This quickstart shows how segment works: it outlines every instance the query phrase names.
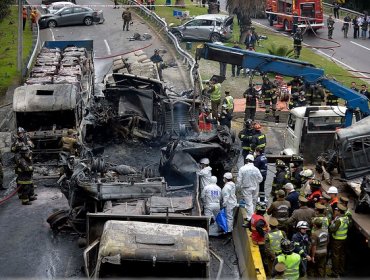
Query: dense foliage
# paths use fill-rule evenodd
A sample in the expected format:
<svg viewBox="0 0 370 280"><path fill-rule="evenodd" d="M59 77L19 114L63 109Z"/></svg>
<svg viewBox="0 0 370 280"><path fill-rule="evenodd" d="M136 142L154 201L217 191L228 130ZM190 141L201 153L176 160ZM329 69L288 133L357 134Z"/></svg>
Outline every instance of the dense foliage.
<svg viewBox="0 0 370 280"><path fill-rule="evenodd" d="M2 20L9 12L10 4L11 4L15 1L11 0L0 0L0 20Z"/></svg>

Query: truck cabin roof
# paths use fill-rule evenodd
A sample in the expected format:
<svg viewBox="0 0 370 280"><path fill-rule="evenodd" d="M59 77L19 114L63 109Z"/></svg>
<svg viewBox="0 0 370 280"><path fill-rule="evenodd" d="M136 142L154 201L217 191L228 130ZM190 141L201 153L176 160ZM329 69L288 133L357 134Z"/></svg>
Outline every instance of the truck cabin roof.
<svg viewBox="0 0 370 280"><path fill-rule="evenodd" d="M208 248L209 244L207 231L202 228L178 225L128 221L118 221L110 220L105 223L101 240L99 254L99 259L104 261L109 261L109 256L120 256L121 260L140 261L147 261L152 262L154 256L157 262L174 262L197 263L203 262L207 264L210 260Z"/></svg>
<svg viewBox="0 0 370 280"><path fill-rule="evenodd" d="M310 107L297 107L291 110L291 114L292 114L300 118L302 118L306 117L307 108L309 108L311 113L310 116L315 117L315 112L320 111L320 113L324 113L322 112L325 111L325 116L344 116L347 109L343 106L312 106Z"/></svg>
<svg viewBox="0 0 370 280"><path fill-rule="evenodd" d="M57 111L73 110L76 106L77 102L79 98L76 87L72 85L68 84L52 84L48 85L29 85L23 86L16 88L13 98L13 112L34 112Z"/></svg>

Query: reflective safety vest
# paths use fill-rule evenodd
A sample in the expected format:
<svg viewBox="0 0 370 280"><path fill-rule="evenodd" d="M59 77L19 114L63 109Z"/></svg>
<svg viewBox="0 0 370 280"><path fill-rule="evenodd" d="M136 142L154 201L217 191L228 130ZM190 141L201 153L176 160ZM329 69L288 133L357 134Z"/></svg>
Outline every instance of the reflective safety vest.
<svg viewBox="0 0 370 280"><path fill-rule="evenodd" d="M330 201L330 204L333 208L333 205L338 203L338 197L336 197Z"/></svg>
<svg viewBox="0 0 370 280"><path fill-rule="evenodd" d="M276 256L280 254L281 254L281 241L284 237L284 236L281 230L278 230L270 232L268 234L269 245L271 250Z"/></svg>
<svg viewBox="0 0 370 280"><path fill-rule="evenodd" d="M322 196L322 192L319 190L315 190L312 194L307 197L308 202L309 201L313 201L316 197L317 199L320 198Z"/></svg>
<svg viewBox="0 0 370 280"><path fill-rule="evenodd" d="M210 97L211 101L217 101L221 100L221 85L222 84L218 83L214 85L214 90L210 93Z"/></svg>
<svg viewBox="0 0 370 280"><path fill-rule="evenodd" d="M289 255L285 254L282 254L277 257L278 262L283 263L285 264L286 268L286 269L284 273L284 277L290 280L294 280L299 279L299 268L301 260L301 259L300 255L296 253L293 253Z"/></svg>
<svg viewBox="0 0 370 280"><path fill-rule="evenodd" d="M318 241L316 245L316 254L326 254L327 252L327 246L329 237L327 232L323 230L319 233L318 237Z"/></svg>
<svg viewBox="0 0 370 280"><path fill-rule="evenodd" d="M268 229L267 227L267 223L263 216L254 213L251 218L251 229L252 233L251 235L253 243L258 244L264 244L265 242L265 237L260 235L257 231L256 226L257 222L261 220L263 220L265 223L265 227L264 225L263 229L266 233Z"/></svg>
<svg viewBox="0 0 370 280"><path fill-rule="evenodd" d="M229 110L233 110L234 108L234 100L232 96L226 96L225 99L228 111Z"/></svg>
<svg viewBox="0 0 370 280"><path fill-rule="evenodd" d="M329 220L327 216L321 216L313 218L313 223L317 220L323 221L322 222L322 229L328 231L329 225ZM313 232L314 232L313 228L312 231Z"/></svg>
<svg viewBox="0 0 370 280"><path fill-rule="evenodd" d="M347 216L343 216L338 218L339 219L341 223L337 231L332 234L332 237L336 240L344 240L347 238L347 234L349 223L348 217Z"/></svg>

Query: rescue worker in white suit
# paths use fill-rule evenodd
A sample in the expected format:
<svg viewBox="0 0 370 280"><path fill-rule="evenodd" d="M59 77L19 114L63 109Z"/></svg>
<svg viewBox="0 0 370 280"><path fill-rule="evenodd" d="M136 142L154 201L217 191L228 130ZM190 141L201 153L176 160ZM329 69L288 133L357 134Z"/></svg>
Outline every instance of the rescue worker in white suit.
<svg viewBox="0 0 370 280"><path fill-rule="evenodd" d="M225 184L223 188L222 189L222 207L226 209L228 232L232 232L233 228L234 212L234 210L237 205L237 200L235 192L236 186L235 188L235 184L233 181L232 173L228 172L223 175Z"/></svg>
<svg viewBox="0 0 370 280"><path fill-rule="evenodd" d="M211 183L205 186L202 192L201 193L201 198L203 202L204 210L204 215L207 216L211 217L215 221L216 217L220 210L221 193L221 189L217 184L217 177L213 176L211 178Z"/></svg>
<svg viewBox="0 0 370 280"><path fill-rule="evenodd" d="M200 161L200 169L197 173L197 174L199 177L200 183L199 181L200 189L200 193L201 193L205 186L211 184L212 168L209 166L210 162L208 158L202 158Z"/></svg>
<svg viewBox="0 0 370 280"><path fill-rule="evenodd" d="M248 154L245 160L245 165L239 169L236 187L241 190L242 198L245 202L245 205L247 213L247 220L249 221L253 215L258 196L259 188L259 183L262 183L263 178L259 169L254 166L254 155Z"/></svg>

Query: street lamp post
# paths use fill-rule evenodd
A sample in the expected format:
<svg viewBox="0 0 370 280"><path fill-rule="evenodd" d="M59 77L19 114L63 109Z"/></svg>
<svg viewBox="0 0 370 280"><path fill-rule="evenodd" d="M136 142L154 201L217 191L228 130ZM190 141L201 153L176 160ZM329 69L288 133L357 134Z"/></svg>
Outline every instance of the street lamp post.
<svg viewBox="0 0 370 280"><path fill-rule="evenodd" d="M23 54L23 10L23 0L18 0L18 43L17 62L17 69L20 73L22 75Z"/></svg>

